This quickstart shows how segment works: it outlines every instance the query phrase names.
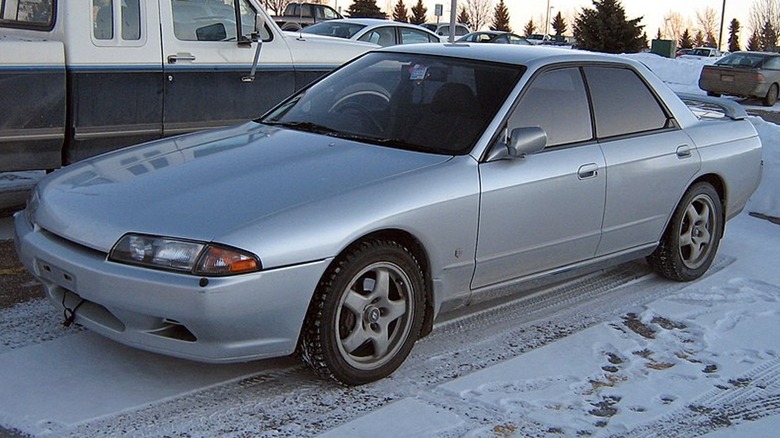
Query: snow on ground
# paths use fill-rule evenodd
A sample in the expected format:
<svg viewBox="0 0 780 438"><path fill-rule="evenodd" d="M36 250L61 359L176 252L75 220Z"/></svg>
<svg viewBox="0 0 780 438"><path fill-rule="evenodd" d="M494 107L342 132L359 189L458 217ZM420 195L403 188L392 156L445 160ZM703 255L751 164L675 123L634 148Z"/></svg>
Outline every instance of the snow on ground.
<svg viewBox="0 0 780 438"><path fill-rule="evenodd" d="M780 226L743 214L729 223L719 253L723 265L700 280L683 285L654 279L655 285L667 291L647 302L628 304L617 302L614 316L536 348L531 347L500 361L419 386L410 375L427 365L435 375L437 363L452 356L432 355L403 366L392 378L356 389L337 389L317 381L290 382L305 399L327 392L324 401L339 413L322 424L289 426L298 416L296 403L283 403L278 415L261 399L275 380L289 380L296 366L282 360L268 378L254 374L252 364L220 367L191 364L130 349L83 331L61 338L52 327L57 315L41 314L42 305L29 302L0 312L5 330L1 335L0 426L35 435L234 436L280 436L284 427L294 435L312 435L322 430L327 437L398 436L654 436L775 437L780 426L780 316ZM752 117L764 145L764 172L761 186L750 200L749 211L780 218L780 127ZM667 60L653 55L637 55L676 90L693 92L701 62ZM258 390L239 406L232 405L235 395L214 401L209 391L239 380L242 388ZM211 415L189 407L169 408L172 403L202 396L230 411ZM452 351L472 342L466 329L446 341ZM344 407L384 391L394 401ZM483 349L505 351L512 349L503 336L494 336ZM622 286L624 292L648 290L646 276ZM434 336L416 347L413 357L429 350ZM10 327L29 327L34 319L41 331L6 330ZM120 424L130 429L109 429Z"/></svg>

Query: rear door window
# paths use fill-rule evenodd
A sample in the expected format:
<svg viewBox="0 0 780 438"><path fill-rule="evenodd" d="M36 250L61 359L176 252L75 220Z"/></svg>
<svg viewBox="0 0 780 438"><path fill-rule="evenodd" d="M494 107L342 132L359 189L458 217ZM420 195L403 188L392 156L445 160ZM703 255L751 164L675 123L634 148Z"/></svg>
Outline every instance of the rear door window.
<svg viewBox="0 0 780 438"><path fill-rule="evenodd" d="M587 66L584 70L592 100L595 120L597 137L604 138L633 134L663 129L669 126L669 117L654 94L633 70L621 67L601 66Z"/></svg>

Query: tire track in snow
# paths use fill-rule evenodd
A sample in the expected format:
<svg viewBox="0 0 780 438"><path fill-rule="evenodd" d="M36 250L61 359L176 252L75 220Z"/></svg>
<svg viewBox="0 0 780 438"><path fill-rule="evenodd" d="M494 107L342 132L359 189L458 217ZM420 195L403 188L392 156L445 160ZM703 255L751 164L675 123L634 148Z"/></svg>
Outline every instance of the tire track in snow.
<svg viewBox="0 0 780 438"><path fill-rule="evenodd" d="M578 278L538 292L439 323L432 334L419 341L406 363L389 378L358 388L347 388L319 380L304 367L292 361L287 368L262 373L200 392L80 426L71 435L112 436L118 431L132 436L313 436L407 396L436 401L443 396L434 389L437 385L542 346L612 317L628 306L633 306L679 290L686 285L666 281L652 275L645 264L632 263ZM471 430L486 422L503 421L503 414L486 409L474 414L473 409L455 397L445 403L469 419L466 429ZM732 259L720 258L709 274L731 263ZM539 425L529 424L524 427L528 433L539 432Z"/></svg>

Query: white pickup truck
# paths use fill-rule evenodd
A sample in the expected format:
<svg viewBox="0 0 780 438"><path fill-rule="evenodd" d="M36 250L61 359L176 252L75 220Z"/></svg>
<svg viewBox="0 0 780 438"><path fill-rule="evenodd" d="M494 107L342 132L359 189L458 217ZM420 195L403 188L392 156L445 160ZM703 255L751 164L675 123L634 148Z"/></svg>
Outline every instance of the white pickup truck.
<svg viewBox="0 0 780 438"><path fill-rule="evenodd" d="M165 136L231 124L261 115L272 105L337 66L375 46L346 40L285 35L267 14L258 0L1 0L0 5L0 171L52 169L113 149Z"/></svg>

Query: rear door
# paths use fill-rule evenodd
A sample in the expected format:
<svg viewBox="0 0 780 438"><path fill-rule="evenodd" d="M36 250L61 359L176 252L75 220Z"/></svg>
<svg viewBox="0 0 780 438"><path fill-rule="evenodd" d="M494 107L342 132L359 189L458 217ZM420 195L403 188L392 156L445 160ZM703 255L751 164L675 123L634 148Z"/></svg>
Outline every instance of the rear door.
<svg viewBox="0 0 780 438"><path fill-rule="evenodd" d="M255 31L256 6L247 0L223 0L199 1L173 0L161 2L161 24L163 35L164 102L163 132L168 135L236 123L260 116L274 105L295 91L295 74L289 49L280 36L271 32L268 26L260 30L263 43L255 81L250 82L244 79L250 73L257 43L237 43L235 3L240 7L242 41Z"/></svg>
<svg viewBox="0 0 780 438"><path fill-rule="evenodd" d="M607 187L602 240L596 255L606 255L657 242L672 211L700 166L699 154L689 137L678 127L658 98L636 72L623 66L591 66L584 69L593 104L596 131L606 162Z"/></svg>

